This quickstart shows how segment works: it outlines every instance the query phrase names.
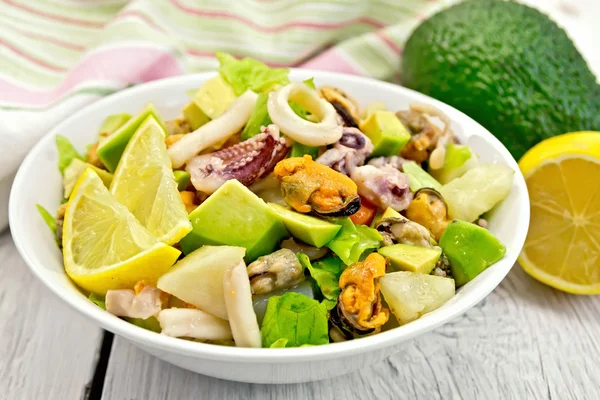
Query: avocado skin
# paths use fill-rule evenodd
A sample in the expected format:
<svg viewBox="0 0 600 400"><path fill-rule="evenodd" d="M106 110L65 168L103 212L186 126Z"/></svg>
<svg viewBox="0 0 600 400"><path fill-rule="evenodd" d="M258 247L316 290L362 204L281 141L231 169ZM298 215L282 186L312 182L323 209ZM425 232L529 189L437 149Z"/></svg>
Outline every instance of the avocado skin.
<svg viewBox="0 0 600 400"><path fill-rule="evenodd" d="M441 11L424 22L414 31L406 45L403 58L403 85L436 98L460 110L480 123L501 140L515 158L519 159L529 148L544 139L564 133L582 130L600 130L600 87L585 61L565 32L545 15L534 9L520 4L498 0L475 0L465 2Z"/></svg>

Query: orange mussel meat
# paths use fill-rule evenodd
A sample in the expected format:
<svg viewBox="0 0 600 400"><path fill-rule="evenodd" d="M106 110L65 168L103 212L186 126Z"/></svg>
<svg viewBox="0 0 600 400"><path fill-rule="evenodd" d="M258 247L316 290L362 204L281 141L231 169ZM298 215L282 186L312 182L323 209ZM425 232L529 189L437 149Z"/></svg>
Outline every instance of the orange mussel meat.
<svg viewBox="0 0 600 400"><path fill-rule="evenodd" d="M274 174L280 182L283 196L286 203L300 213L312 213L329 217L343 217L352 215L358 211L361 205L360 198L357 193L357 185L348 177L327 166L317 163L309 155L285 159L279 162L274 169Z"/></svg>

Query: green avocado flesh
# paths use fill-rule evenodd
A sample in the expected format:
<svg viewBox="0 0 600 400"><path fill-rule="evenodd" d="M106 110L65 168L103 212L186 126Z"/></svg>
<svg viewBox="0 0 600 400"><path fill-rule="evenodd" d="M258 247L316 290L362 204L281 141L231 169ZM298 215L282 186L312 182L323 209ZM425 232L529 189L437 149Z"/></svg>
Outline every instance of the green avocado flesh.
<svg viewBox="0 0 600 400"><path fill-rule="evenodd" d="M457 286L463 285L470 281L492 264L503 258L506 252L506 248L495 236L485 229L477 225L463 221L456 220L450 223L442 235L439 244L449 260L453 276Z"/></svg>
<svg viewBox="0 0 600 400"><path fill-rule="evenodd" d="M410 134L399 119L391 111L376 111L362 124L361 129L372 141L374 148L370 157L387 156L397 155L410 139Z"/></svg>
<svg viewBox="0 0 600 400"><path fill-rule="evenodd" d="M377 223L383 219L390 218L404 218L400 213L396 211L389 207L381 214L377 214L373 220L370 226L372 228L374 228Z"/></svg>
<svg viewBox="0 0 600 400"><path fill-rule="evenodd" d="M600 130L600 87L585 61L565 32L543 13L517 2L496 0L477 0L463 2L440 12L423 22L412 34L405 47L402 59L403 85L436 98L458 109L477 121L499 138L515 158L519 159L529 148L544 139L564 133L585 130Z"/></svg>
<svg viewBox="0 0 600 400"><path fill-rule="evenodd" d="M196 93L195 96L196 103L203 113L211 119L215 119L225 112L230 105L235 101L236 97L235 93L232 87L219 75L205 82Z"/></svg>
<svg viewBox="0 0 600 400"><path fill-rule="evenodd" d="M110 115L105 118L99 130L99 134L111 134L118 129L123 125L131 118L131 114L122 113L124 114L116 114Z"/></svg>
<svg viewBox="0 0 600 400"><path fill-rule="evenodd" d="M336 235L342 226L319 219L315 217L299 213L281 205L273 203L268 203L271 208L278 214L285 226L292 236L306 243L319 248L331 241Z"/></svg>
<svg viewBox="0 0 600 400"><path fill-rule="evenodd" d="M189 123L193 131L197 129L211 120L203 111L197 101L198 100L193 99L182 109L182 114L185 120Z"/></svg>
<svg viewBox="0 0 600 400"><path fill-rule="evenodd" d="M409 183L411 191L415 192L423 188L432 188L440 192L442 185L435 179L418 165L414 161L410 161L402 165L403 171L409 178Z"/></svg>
<svg viewBox="0 0 600 400"><path fill-rule="evenodd" d="M187 254L204 245L225 245L238 246L246 248L245 262L251 262L260 256L271 253L282 239L289 236L278 214L262 200L236 180L229 180L199 206L188 215L194 229L180 241L182 251Z"/></svg>
<svg viewBox="0 0 600 400"><path fill-rule="evenodd" d="M98 156L102 162L111 173L114 173L122 155L129 141L136 131L149 116L153 116L166 132L164 122L152 104L148 104L135 116L130 119L113 133L105 139L100 141L97 151Z"/></svg>
<svg viewBox="0 0 600 400"><path fill-rule="evenodd" d="M177 182L179 192L184 190L189 186L191 177L189 172L185 171L178 170L173 171L174 177L176 182Z"/></svg>
<svg viewBox="0 0 600 400"><path fill-rule="evenodd" d="M382 247L377 251L383 256L389 258L392 268L397 271L400 270L420 273L429 274L435 265L441 255L441 249L429 248L415 246L404 244L397 244L389 246Z"/></svg>

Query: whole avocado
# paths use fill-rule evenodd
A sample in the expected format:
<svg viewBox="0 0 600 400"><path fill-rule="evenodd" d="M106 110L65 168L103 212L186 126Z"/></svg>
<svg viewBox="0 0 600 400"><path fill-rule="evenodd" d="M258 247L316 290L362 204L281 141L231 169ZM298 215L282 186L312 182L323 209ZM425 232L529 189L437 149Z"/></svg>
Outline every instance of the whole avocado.
<svg viewBox="0 0 600 400"><path fill-rule="evenodd" d="M501 140L517 160L528 150L543 139L568 132L583 130L600 130L600 87L585 61L564 31L545 15L532 8L512 2L499 0L472 0L445 9L424 22L413 32L404 49L403 66L403 85L429 95L455 107L479 122Z"/></svg>

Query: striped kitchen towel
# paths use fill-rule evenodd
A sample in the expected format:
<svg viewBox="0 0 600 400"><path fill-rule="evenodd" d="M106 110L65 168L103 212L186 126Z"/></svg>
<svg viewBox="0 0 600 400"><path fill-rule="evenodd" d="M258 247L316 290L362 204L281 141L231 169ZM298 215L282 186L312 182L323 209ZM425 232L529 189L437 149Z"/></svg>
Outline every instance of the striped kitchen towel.
<svg viewBox="0 0 600 400"><path fill-rule="evenodd" d="M432 13L458 0L140 0L0 0L0 137L3 144L0 148L0 180L9 179L30 147L49 129L85 105L130 85L170 76L214 69L217 65L213 52L222 50L237 56L254 57L272 66L302 66L368 76L398 82L403 44L414 27Z"/></svg>

